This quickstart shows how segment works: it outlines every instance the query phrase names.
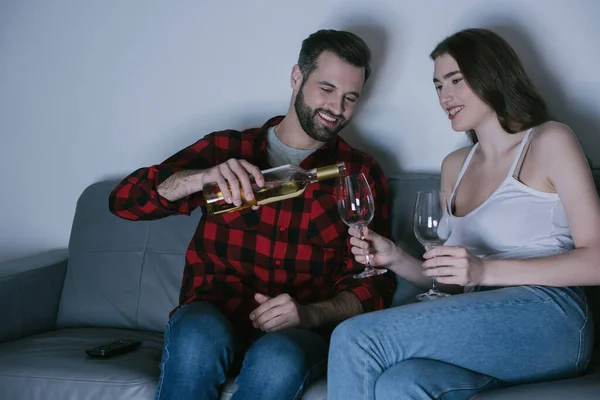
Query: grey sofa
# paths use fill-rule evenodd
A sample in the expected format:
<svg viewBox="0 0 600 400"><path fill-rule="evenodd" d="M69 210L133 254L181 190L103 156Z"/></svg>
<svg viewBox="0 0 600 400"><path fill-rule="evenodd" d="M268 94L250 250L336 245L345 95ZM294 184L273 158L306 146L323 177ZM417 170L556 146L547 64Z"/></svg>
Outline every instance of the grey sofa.
<svg viewBox="0 0 600 400"><path fill-rule="evenodd" d="M119 219L108 212L108 196L117 181L104 181L89 186L78 200L68 250L49 252L25 259L0 264L0 399L14 400L153 399L162 348L162 333L170 311L177 301L186 247L201 215L198 209L190 217L178 216L150 222L132 222ZM585 376L567 380L519 386L483 393L473 399L600 399L600 362L594 361ZM439 176L414 174L390 178L393 239L416 256L421 250L412 233L410 218L416 190L439 187ZM134 352L106 361L86 358L85 349L111 340L139 338L144 344ZM394 306L411 300L419 290L400 280L394 299ZM326 379L322 378L309 387L304 400L326 399ZM223 389L221 399L229 399L236 386L231 380ZM591 288L590 293L597 297L597 289Z"/></svg>

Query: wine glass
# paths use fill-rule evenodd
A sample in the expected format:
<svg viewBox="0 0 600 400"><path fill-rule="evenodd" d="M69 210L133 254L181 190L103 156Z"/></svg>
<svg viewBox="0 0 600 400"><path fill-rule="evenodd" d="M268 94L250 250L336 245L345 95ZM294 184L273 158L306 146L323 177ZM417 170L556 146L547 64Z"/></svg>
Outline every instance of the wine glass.
<svg viewBox="0 0 600 400"><path fill-rule="evenodd" d="M421 191L417 193L414 211L413 225L414 233L418 241L423 245L426 250L430 250L445 243L451 232L451 227L448 218L448 202L445 202L443 208L440 199L440 192L435 189L430 191ZM450 296L449 294L441 292L436 288L436 279L433 275L431 290L416 296L419 301L439 299Z"/></svg>
<svg viewBox="0 0 600 400"><path fill-rule="evenodd" d="M351 175L339 178L337 188L337 204L339 214L344 223L350 227L354 227L360 231L362 241L364 239L363 228L370 223L374 215L374 203L373 196L364 173L356 175ZM370 263L370 255L366 255L366 269L359 274L354 275L354 278L363 278L378 275L387 272L387 269L381 268L374 269Z"/></svg>

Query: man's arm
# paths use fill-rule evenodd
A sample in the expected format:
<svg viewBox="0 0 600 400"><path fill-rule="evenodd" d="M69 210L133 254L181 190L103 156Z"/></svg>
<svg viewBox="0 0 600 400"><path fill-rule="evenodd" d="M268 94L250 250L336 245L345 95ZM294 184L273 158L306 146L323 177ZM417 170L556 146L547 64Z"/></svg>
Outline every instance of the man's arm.
<svg viewBox="0 0 600 400"><path fill-rule="evenodd" d="M358 298L350 292L342 292L329 300L305 305L301 305L288 294L282 294L273 298L260 294L255 294L255 299L260 305L248 316L253 322L253 326L267 332L271 332L290 327L299 327L307 329L326 326L333 327L343 320L362 313L364 308Z"/></svg>
<svg viewBox="0 0 600 400"><path fill-rule="evenodd" d="M305 317L307 328L326 326L334 326L347 319L363 313L363 307L359 299L355 295L350 292L341 292L332 299L316 303L309 304L304 306L306 315Z"/></svg>
<svg viewBox="0 0 600 400"><path fill-rule="evenodd" d="M109 197L109 208L112 213L122 218L133 220L150 220L162 218L174 214L190 214L195 208L201 204L202 198L197 189L202 187L198 174L199 170L210 168L214 164L213 150L214 134L209 134L188 147L171 156L160 164L138 169L125 178L114 188ZM181 188L185 188L186 194L182 196ZM167 188L178 189L177 194ZM162 183L168 182L166 191Z"/></svg>
<svg viewBox="0 0 600 400"><path fill-rule="evenodd" d="M202 177L204 170L186 170L184 171L180 171L175 173L157 186L157 191L159 195L171 202L177 201L194 193L200 192L203 186Z"/></svg>
<svg viewBox="0 0 600 400"><path fill-rule="evenodd" d="M237 206L241 205L241 198L240 185L245 194L245 198L249 200L253 197L253 192L249 175L253 175L258 186L264 185L264 178L259 168L242 159L232 159L206 170L188 170L176 172L159 185L157 188L159 195L172 202L176 201L201 191L205 183L212 182L217 183L224 197L228 203L233 203Z"/></svg>

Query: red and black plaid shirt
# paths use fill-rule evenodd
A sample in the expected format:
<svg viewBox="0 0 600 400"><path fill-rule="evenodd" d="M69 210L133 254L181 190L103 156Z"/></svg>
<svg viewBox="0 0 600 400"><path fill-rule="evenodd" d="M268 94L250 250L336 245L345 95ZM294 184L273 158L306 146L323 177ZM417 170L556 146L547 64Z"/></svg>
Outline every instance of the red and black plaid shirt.
<svg viewBox="0 0 600 400"><path fill-rule="evenodd" d="M257 210L248 209L206 218L204 214L188 247L180 295L180 305L196 301L206 301L214 304L240 329L251 329L249 313L259 305L252 299L256 292L271 296L287 293L300 303L304 304L331 299L340 291L350 291L360 300L365 311L381 309L389 305L395 286L394 274L388 273L373 278L355 279L351 276L364 268L351 255L347 227L338 215L335 194L335 179L309 185L302 196L262 206ZM110 195L110 209L115 215L132 220L152 220L175 214L188 214L198 206L203 207L202 193L196 193L172 203L158 194L157 186L175 172L190 169L206 169L226 161L231 158L244 159L263 170L269 168L266 149L267 130L281 121L283 117L274 117L261 128L240 131L227 130L212 133L157 165L137 170L120 182ZM375 215L370 228L381 234L388 235L387 181L376 161L368 155L352 148L342 139L336 137L332 142L317 150L301 163L300 167L307 169L345 162L348 174L364 173L368 177L375 200Z"/></svg>

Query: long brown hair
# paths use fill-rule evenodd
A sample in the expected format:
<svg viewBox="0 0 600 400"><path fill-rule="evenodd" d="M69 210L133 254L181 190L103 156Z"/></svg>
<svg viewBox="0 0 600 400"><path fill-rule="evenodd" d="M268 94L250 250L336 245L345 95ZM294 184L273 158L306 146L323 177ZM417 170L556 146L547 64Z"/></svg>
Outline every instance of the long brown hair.
<svg viewBox="0 0 600 400"><path fill-rule="evenodd" d="M430 58L434 60L441 55L447 54L454 58L466 82L476 95L490 107L494 110L503 129L509 133L517 133L550 120L545 102L536 90L526 73L519 58L513 49L502 37L487 29L465 29L454 34L441 41L430 54ZM468 130L467 134L474 144L478 141L475 130Z"/></svg>

